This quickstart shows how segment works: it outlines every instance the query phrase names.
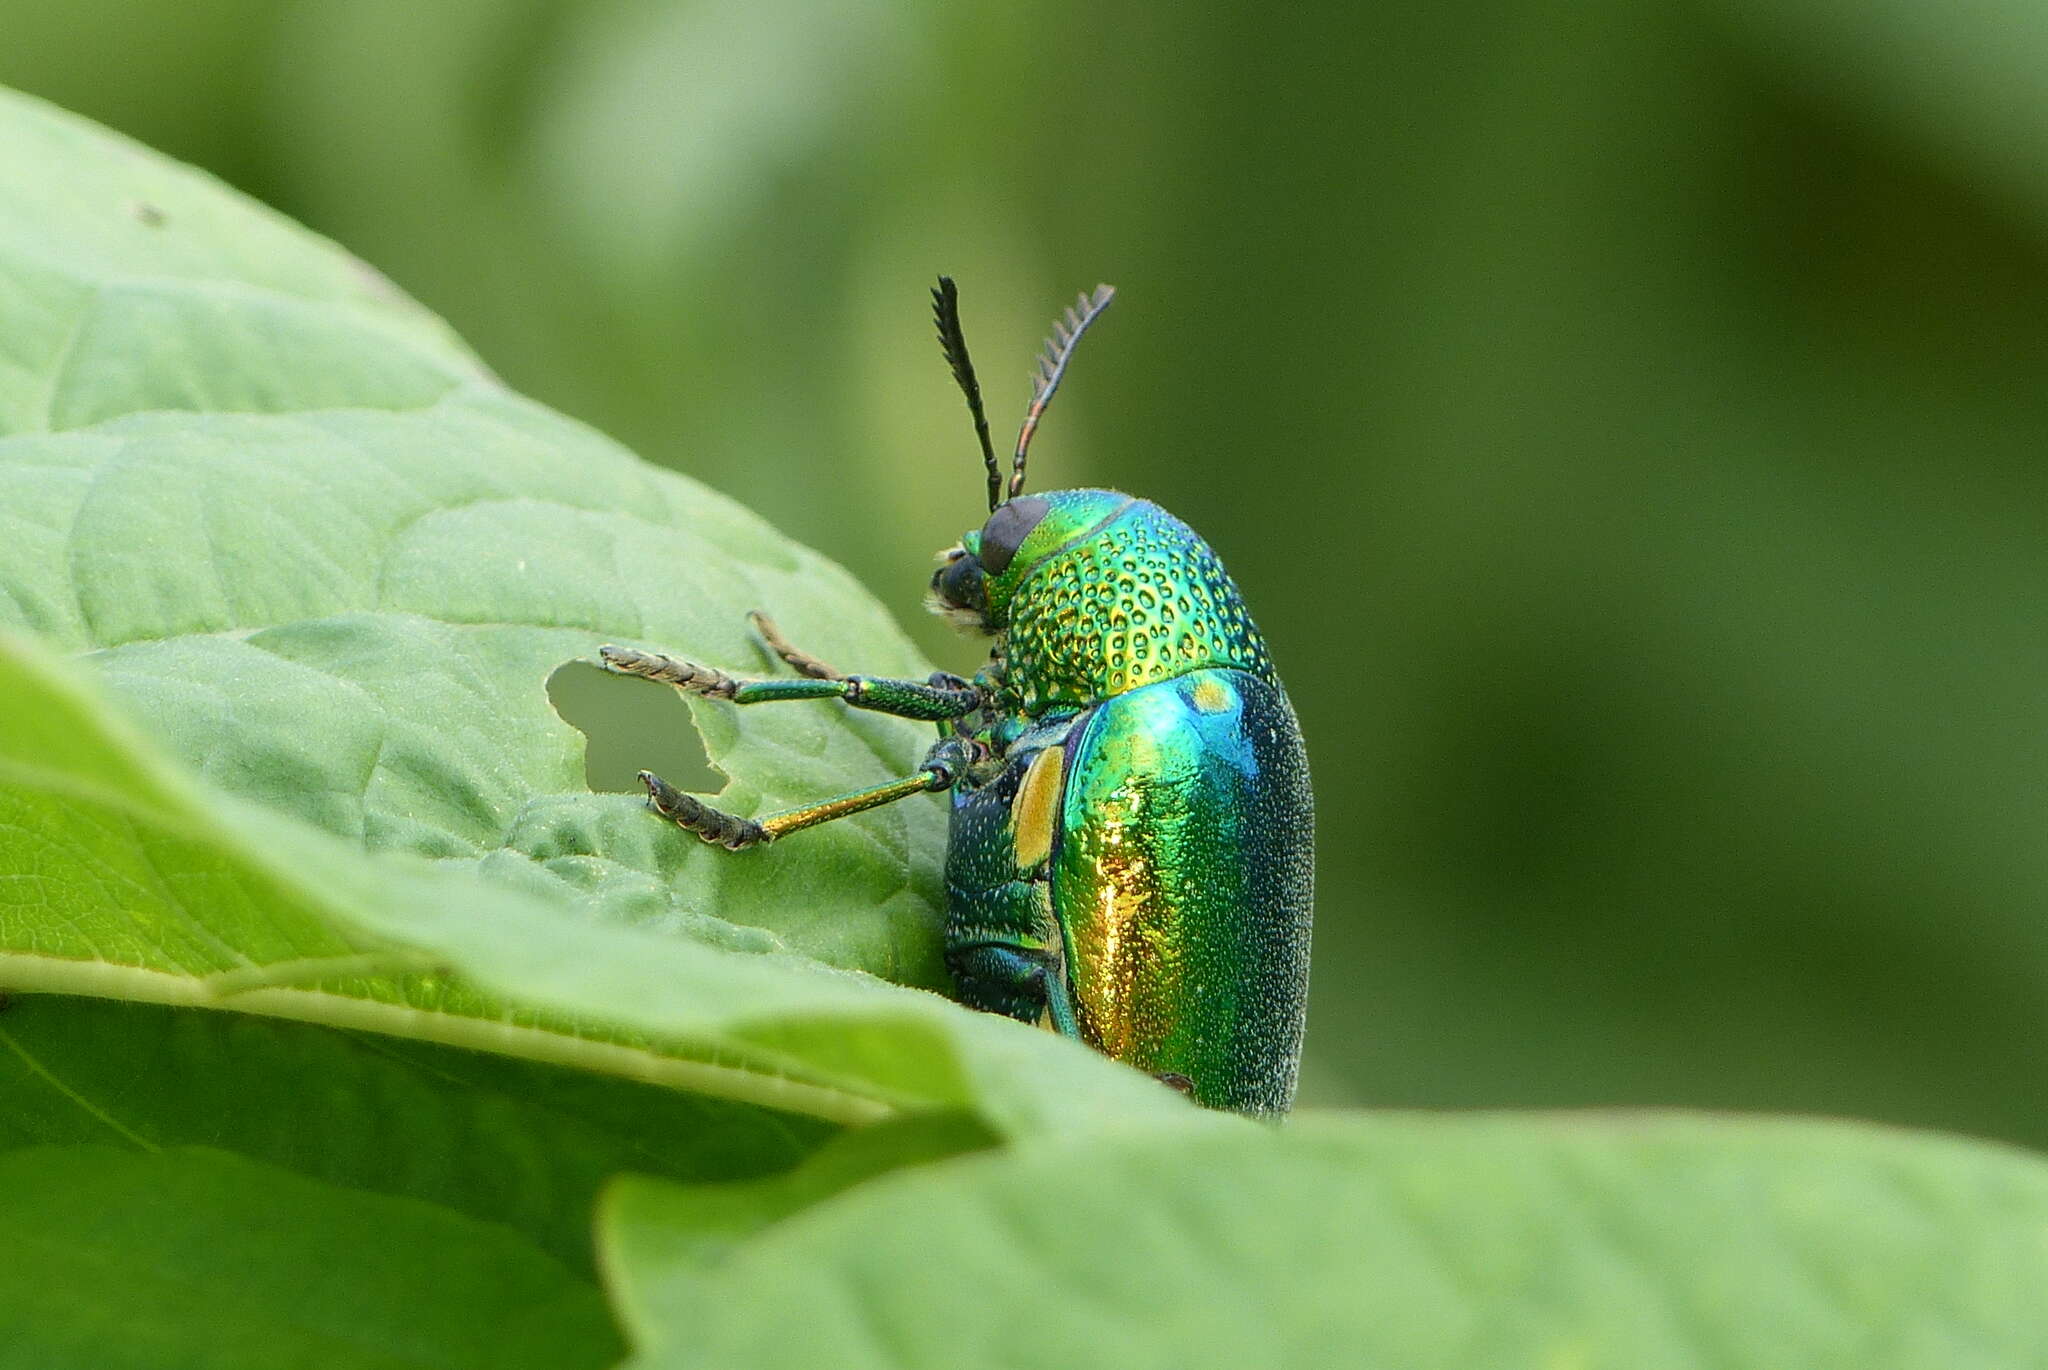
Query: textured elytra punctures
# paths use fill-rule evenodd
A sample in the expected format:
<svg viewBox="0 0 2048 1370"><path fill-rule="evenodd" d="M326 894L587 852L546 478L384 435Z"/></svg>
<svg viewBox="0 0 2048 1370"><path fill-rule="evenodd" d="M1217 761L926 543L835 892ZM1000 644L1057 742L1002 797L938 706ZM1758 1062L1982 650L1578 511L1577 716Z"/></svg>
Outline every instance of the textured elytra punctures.
<svg viewBox="0 0 2048 1370"><path fill-rule="evenodd" d="M1055 703L1080 705L1206 668L1239 669L1268 682L1274 679L1270 655L1219 558L1202 539L1178 519L1147 501L1137 501L1092 537L1039 565L1021 583L1009 607L1008 680L1029 713Z"/></svg>

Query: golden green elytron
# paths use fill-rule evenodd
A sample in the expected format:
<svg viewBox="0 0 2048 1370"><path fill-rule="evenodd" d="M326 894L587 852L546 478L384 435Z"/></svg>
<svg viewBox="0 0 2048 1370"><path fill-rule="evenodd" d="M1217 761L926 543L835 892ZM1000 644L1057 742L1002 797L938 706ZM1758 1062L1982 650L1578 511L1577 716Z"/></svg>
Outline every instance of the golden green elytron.
<svg viewBox="0 0 2048 1370"><path fill-rule="evenodd" d="M1074 1036L1217 1107L1257 1114L1285 1112L1295 1091L1308 977L1313 871L1312 795L1298 723L1263 642L1224 566L1196 533L1152 502L1091 488L1024 495L1026 449L1082 335L1114 297L1104 285L1065 313L1040 359L1007 484L995 456L951 281L942 276L932 295L941 348L968 401L987 470L990 516L948 551L931 581L930 606L993 640L989 663L970 680L939 673L922 682L841 674L790 645L763 616L754 624L796 678L745 680L674 658L607 645L600 653L608 668L742 704L817 698L939 724L940 735L914 776L757 820L717 811L643 771L654 811L705 840L737 850L918 793L951 791L946 956L961 1002Z"/></svg>

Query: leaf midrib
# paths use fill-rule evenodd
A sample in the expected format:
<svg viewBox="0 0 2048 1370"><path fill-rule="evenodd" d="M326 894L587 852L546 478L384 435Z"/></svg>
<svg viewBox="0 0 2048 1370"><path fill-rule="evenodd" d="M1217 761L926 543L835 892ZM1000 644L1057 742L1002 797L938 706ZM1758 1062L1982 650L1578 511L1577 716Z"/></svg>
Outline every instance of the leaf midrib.
<svg viewBox="0 0 2048 1370"><path fill-rule="evenodd" d="M0 954L0 986L17 993L52 993L186 1008L233 1011L537 1061L809 1116L848 1126L867 1126L898 1114L896 1104L826 1085L538 1028L309 989L271 986L222 996L200 978L135 967L10 952Z"/></svg>

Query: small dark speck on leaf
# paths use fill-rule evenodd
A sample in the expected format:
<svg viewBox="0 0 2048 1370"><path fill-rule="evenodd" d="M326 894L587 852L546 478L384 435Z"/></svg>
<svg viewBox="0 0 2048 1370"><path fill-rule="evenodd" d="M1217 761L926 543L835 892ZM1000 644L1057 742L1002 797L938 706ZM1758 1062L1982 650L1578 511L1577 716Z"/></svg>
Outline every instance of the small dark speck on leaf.
<svg viewBox="0 0 2048 1370"><path fill-rule="evenodd" d="M132 201L129 208L134 217L146 227L155 228L163 227L168 221L168 216L161 208L146 201Z"/></svg>

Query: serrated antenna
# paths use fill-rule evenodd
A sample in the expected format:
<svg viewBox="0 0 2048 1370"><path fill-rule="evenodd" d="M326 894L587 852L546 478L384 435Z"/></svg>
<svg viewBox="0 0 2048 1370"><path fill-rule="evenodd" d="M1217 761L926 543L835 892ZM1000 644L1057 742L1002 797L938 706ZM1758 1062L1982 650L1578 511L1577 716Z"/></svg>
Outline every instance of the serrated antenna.
<svg viewBox="0 0 2048 1370"><path fill-rule="evenodd" d="M1044 344L1033 378L1033 398L1021 428L1015 451L1007 498L1015 499L1024 489L1027 450L1040 420L1061 381L1081 336L1114 299L1115 291L1111 285L1099 284L1092 294L1082 294L1054 325L1054 331Z"/></svg>
<svg viewBox="0 0 2048 1370"><path fill-rule="evenodd" d="M1002 499L1002 478L993 447L979 385L967 349L959 315L957 287L950 277L941 275L932 293L934 318L943 354L956 381L965 395L975 426L987 471L990 512L994 510Z"/></svg>

